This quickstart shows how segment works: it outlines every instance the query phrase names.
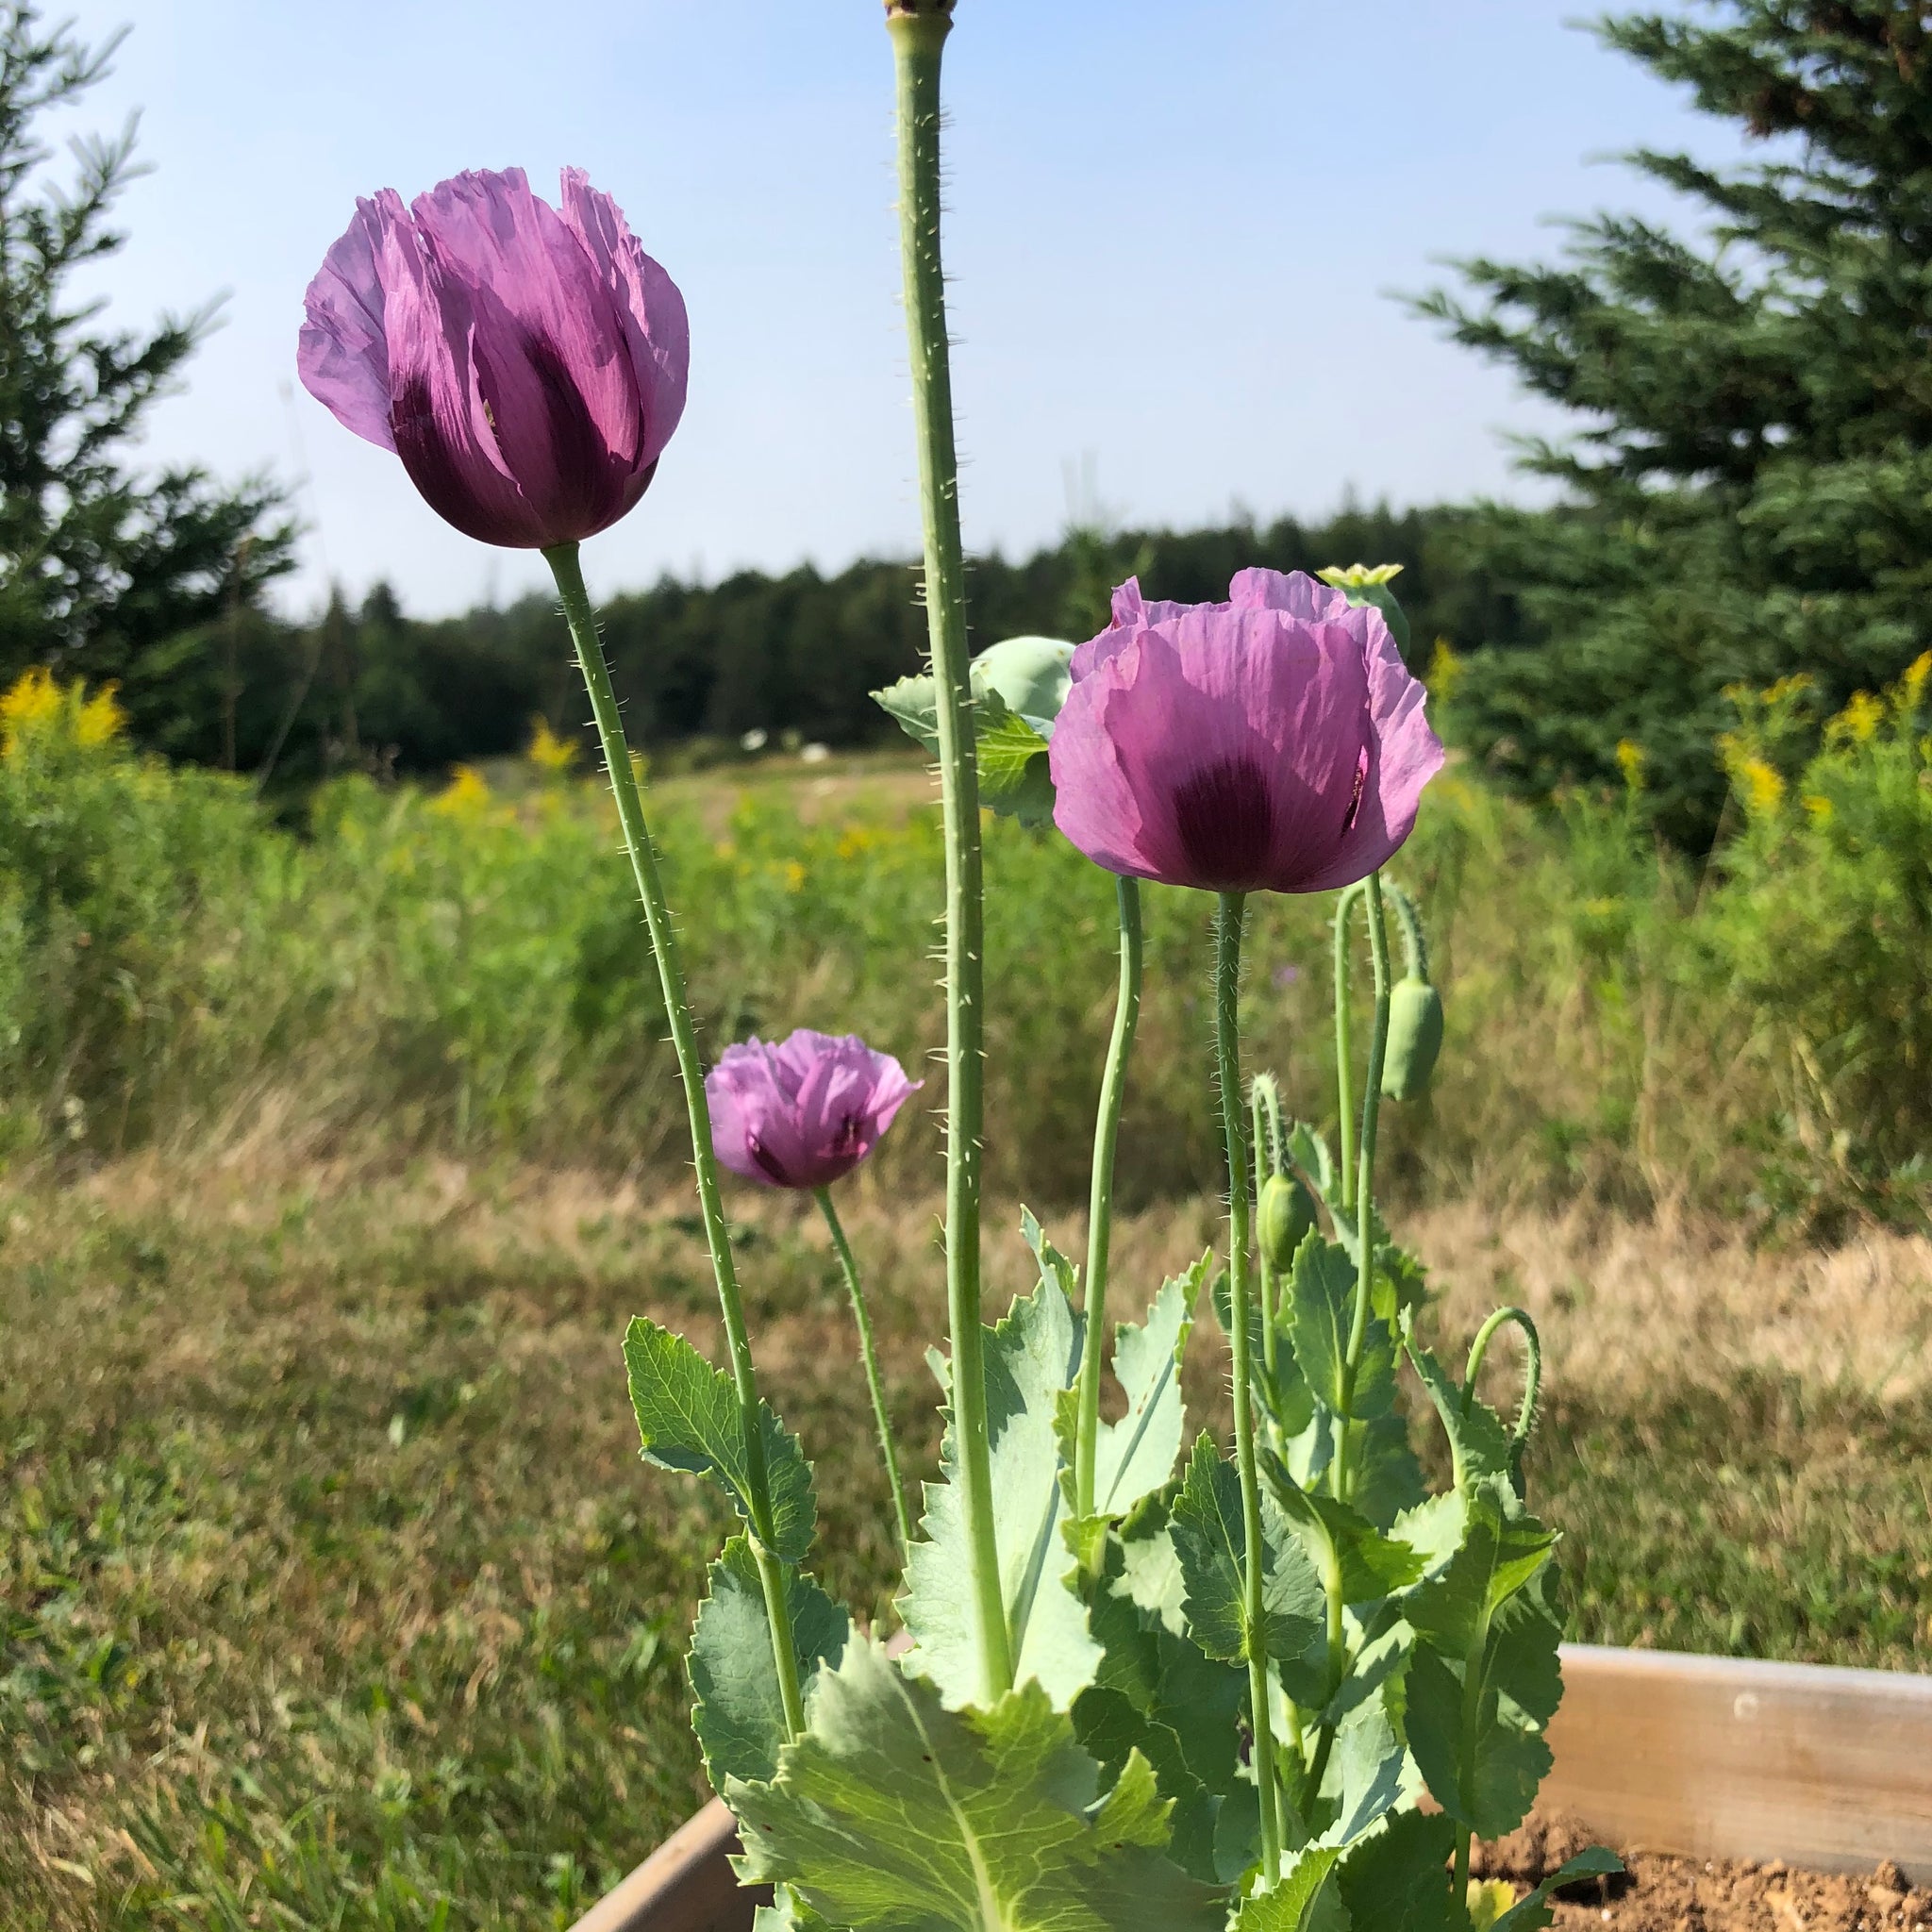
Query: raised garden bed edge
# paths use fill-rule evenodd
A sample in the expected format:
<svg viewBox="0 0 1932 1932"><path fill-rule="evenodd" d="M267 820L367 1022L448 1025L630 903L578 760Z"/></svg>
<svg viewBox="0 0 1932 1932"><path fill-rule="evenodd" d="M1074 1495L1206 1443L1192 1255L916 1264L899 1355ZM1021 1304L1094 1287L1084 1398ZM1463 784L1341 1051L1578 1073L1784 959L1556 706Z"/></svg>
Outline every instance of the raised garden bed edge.
<svg viewBox="0 0 1932 1932"><path fill-rule="evenodd" d="M1824 1872L1866 1872L1889 1858L1916 1885L1932 1885L1932 1675L1565 1644L1565 1699L1548 1733L1555 1761L1538 1805L1568 1814L1620 1850L1669 1852L1700 1858L1771 1859ZM738 1888L728 1861L737 1842L732 1815L714 1798L578 1922L575 1932L748 1932L759 1894Z"/></svg>

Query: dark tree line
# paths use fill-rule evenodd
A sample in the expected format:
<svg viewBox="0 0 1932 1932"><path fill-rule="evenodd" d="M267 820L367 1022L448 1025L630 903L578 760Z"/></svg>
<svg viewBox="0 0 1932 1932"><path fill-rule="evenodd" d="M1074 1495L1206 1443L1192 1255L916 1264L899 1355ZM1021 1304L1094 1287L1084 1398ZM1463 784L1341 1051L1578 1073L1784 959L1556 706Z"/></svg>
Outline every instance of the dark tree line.
<svg viewBox="0 0 1932 1932"><path fill-rule="evenodd" d="M1624 14L1598 23L1600 37L1772 147L1754 165L1714 170L1682 155L1639 151L1634 164L1683 194L1701 224L1690 234L1614 213L1574 224L1568 258L1555 264L1463 263L1467 291L1421 304L1463 341L1576 414L1574 436L1524 447L1525 466L1562 487L1556 508L1346 509L1323 525L1288 520L1182 533L1079 531L1024 559L980 558L972 576L972 623L980 642L1028 630L1078 638L1100 623L1109 584L1134 570L1159 597L1214 598L1240 566L1398 562L1419 658L1442 636L1471 659L1444 722L1496 774L1535 796L1567 784L1617 784L1619 741L1639 741L1660 825L1687 844L1709 839L1724 788L1713 743L1730 719L1725 688L1806 674L1828 709L1893 677L1932 641L1932 31L1924 0L1701 0L1685 10ZM0 0L0 681L37 662L119 685L140 740L173 756L258 774L279 792L344 768L426 772L519 747L537 715L569 730L580 713L561 625L545 598L432 623L410 619L385 589L300 626L270 615L262 593L291 562L292 528L271 482L222 485L192 466L142 473L128 454L149 404L173 384L211 320L207 312L118 332L68 292L74 272L119 248L110 211L133 167L131 135L77 141L58 166L42 133L103 74L108 54L42 24L28 0ZM837 573L741 574L709 587L667 581L610 603L606 631L635 730L646 743L785 731L842 745L891 736L866 694L918 664L924 629L907 565L865 559Z"/></svg>
<svg viewBox="0 0 1932 1932"><path fill-rule="evenodd" d="M290 784L358 762L412 773L518 749L540 714L558 731L581 728L583 703L564 628L550 598L533 595L505 608L431 622L408 620L381 587L354 610L337 603L317 626L297 631L252 616L242 621L237 741L242 768L258 769L274 750L276 781ZM918 667L926 633L910 564L867 559L828 576L807 566L780 575L745 572L707 588L666 579L648 591L613 597L602 610L608 650L633 735L647 745L765 730L843 746L898 740L868 692ZM1103 623L1111 584L1136 570L1152 594L1189 600L1224 597L1232 573L1252 563L1307 570L1354 561L1403 563L1396 586L1410 615L1420 667L1440 635L1460 643L1515 633L1510 604L1465 567L1453 512L1352 508L1318 525L1290 520L1191 532L1074 533L1020 561L989 555L972 566L970 614L976 644L1028 632L1083 639ZM217 760L225 719L219 677L178 686L200 702L173 720L170 747L195 758ZM201 645L209 665L228 648L217 625Z"/></svg>

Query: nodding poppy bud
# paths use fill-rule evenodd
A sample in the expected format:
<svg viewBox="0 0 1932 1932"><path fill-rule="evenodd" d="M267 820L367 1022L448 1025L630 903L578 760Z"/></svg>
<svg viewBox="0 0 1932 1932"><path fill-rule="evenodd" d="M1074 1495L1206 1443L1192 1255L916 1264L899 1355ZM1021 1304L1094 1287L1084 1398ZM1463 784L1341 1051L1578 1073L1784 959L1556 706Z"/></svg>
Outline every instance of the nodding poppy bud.
<svg viewBox="0 0 1932 1932"><path fill-rule="evenodd" d="M1286 1274L1303 1239L1315 1225L1316 1210L1312 1195L1299 1176L1275 1173L1263 1181L1257 1212L1259 1245L1273 1271Z"/></svg>
<svg viewBox="0 0 1932 1932"><path fill-rule="evenodd" d="M1443 1039L1443 1011L1441 997L1430 979L1427 945L1418 908L1409 894L1391 880L1387 893L1398 918L1405 952L1405 974L1391 991L1389 1023L1380 1093L1397 1102L1417 1099L1428 1089Z"/></svg>
<svg viewBox="0 0 1932 1932"><path fill-rule="evenodd" d="M1396 983L1391 993L1389 1024L1381 1091L1386 1098L1402 1102L1416 1099L1428 1088L1443 1039L1443 1010L1439 991L1425 979L1411 974Z"/></svg>

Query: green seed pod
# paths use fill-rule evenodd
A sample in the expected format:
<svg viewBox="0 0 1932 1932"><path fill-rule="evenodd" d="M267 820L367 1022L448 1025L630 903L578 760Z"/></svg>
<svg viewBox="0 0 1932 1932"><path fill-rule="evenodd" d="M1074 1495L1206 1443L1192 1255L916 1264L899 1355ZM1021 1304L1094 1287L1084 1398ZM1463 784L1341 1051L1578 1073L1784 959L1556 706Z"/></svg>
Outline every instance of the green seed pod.
<svg viewBox="0 0 1932 1932"><path fill-rule="evenodd" d="M1443 1011L1440 993L1427 980L1411 974L1396 983L1390 995L1390 1016L1381 1088L1382 1096L1398 1102L1419 1098L1428 1088L1443 1040Z"/></svg>
<svg viewBox="0 0 1932 1932"><path fill-rule="evenodd" d="M1262 1185L1258 1202L1257 1229L1259 1245L1273 1271L1284 1274L1291 1266L1296 1249L1315 1224L1316 1212L1313 1197L1299 1176L1278 1173L1271 1174Z"/></svg>

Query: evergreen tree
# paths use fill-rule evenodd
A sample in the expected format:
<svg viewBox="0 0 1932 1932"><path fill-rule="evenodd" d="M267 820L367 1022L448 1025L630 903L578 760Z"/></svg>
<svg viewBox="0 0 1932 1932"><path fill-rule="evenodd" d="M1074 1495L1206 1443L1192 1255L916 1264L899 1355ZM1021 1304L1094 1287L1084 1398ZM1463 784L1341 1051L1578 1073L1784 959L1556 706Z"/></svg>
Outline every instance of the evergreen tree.
<svg viewBox="0 0 1932 1932"><path fill-rule="evenodd" d="M118 251L125 239L108 219L115 200L134 174L132 123L117 137L75 140L70 180L53 179L39 131L51 112L73 103L104 76L115 42L90 49L67 26L44 27L33 4L0 4L0 681L42 661L95 680L117 679L138 731L155 742L232 743L234 695L226 645L265 583L290 566L292 536L275 488L259 479L226 489L192 465L142 476L126 468L126 450L152 403L169 389L213 320L212 311L161 319L150 332L106 329L98 304L69 293L75 272Z"/></svg>
<svg viewBox="0 0 1932 1932"><path fill-rule="evenodd" d="M1598 22L1599 37L1771 145L1764 159L1724 170L1647 148L1627 158L1703 207L1706 232L1691 241L1626 215L1575 222L1560 266L1458 263L1475 293L1469 305L1440 291L1421 304L1464 342L1511 366L1527 387L1587 418L1568 442L1527 441L1524 466L1565 486L1564 507L1543 514L1486 508L1469 522L1474 561L1517 591L1529 645L1481 653L1457 693L1458 727L1493 766L1527 789L1617 777L1619 741L1640 742L1660 820L1679 839L1708 839L1724 792L1712 741L1730 718L1724 689L1807 673L1828 708L1894 677L1932 637L1932 14L1922 0L1708 0L1697 14L1633 13Z"/></svg>

